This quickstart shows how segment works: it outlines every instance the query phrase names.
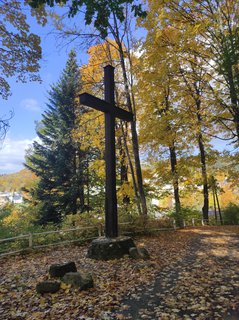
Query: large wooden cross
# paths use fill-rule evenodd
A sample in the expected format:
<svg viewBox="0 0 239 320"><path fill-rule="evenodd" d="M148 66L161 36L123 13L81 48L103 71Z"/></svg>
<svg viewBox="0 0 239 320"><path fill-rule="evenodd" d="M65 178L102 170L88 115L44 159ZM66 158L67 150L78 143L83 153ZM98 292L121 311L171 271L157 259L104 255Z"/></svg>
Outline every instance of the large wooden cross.
<svg viewBox="0 0 239 320"><path fill-rule="evenodd" d="M114 69L111 65L107 65L104 69L104 79L105 93L104 91L105 100L102 100L89 94L85 93L80 95L80 104L88 106L100 111L104 112L105 116L105 153L106 171L105 204L105 233L106 237L110 238L114 238L118 236L118 227L117 206L116 183L116 167L115 144L115 118L127 121L133 121L133 114L115 106L114 91Z"/></svg>

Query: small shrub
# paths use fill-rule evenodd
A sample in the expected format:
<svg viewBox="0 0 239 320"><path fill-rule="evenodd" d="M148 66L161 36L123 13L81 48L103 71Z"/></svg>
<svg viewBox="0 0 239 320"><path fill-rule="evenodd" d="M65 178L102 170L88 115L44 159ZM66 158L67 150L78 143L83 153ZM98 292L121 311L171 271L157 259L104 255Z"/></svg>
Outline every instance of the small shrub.
<svg viewBox="0 0 239 320"><path fill-rule="evenodd" d="M231 203L223 210L223 216L224 224L231 224L236 225L234 224L239 224L239 205Z"/></svg>
<svg viewBox="0 0 239 320"><path fill-rule="evenodd" d="M202 215L201 212L196 209L192 207L182 207L180 213L180 218L183 220L192 222L190 221L193 219L202 219ZM176 220L176 221L180 220L178 218L175 210L171 210L173 211L169 211L167 215L172 218Z"/></svg>
<svg viewBox="0 0 239 320"><path fill-rule="evenodd" d="M1 221L5 218L10 215L12 210L14 206L10 203L9 203L5 204L6 205L0 207L0 221Z"/></svg>

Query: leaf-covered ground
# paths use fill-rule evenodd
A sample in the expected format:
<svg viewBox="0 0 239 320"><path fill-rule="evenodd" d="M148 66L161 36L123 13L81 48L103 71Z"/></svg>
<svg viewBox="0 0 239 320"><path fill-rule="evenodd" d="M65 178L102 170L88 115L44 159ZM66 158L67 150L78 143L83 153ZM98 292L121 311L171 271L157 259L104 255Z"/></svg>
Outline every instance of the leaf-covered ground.
<svg viewBox="0 0 239 320"><path fill-rule="evenodd" d="M24 319L71 320L85 319L90 320L137 319L202 319L235 319L239 319L239 227L206 227L188 230L190 229L175 232L166 232L156 236L140 237L135 239L136 243L147 248L151 256L150 261L133 261L127 257L109 262L96 261L86 258L87 246L82 247L72 246L51 249L22 256L8 257L0 260L0 320L16 319L20 320ZM46 294L42 296L36 293L35 288L37 282L48 278L48 270L50 265L54 263L61 263L74 260L78 269L82 269L92 272L95 286L92 290L80 292L65 286L55 294Z"/></svg>
<svg viewBox="0 0 239 320"><path fill-rule="evenodd" d="M193 231L197 236L193 239L190 249L186 255L177 261L167 266L158 273L153 283L144 287L143 294L137 294L126 301L130 308L122 313L130 319L166 319L170 320L185 319L198 319L196 320L210 319L214 320L221 319L239 320L239 228L228 228L206 228Z"/></svg>

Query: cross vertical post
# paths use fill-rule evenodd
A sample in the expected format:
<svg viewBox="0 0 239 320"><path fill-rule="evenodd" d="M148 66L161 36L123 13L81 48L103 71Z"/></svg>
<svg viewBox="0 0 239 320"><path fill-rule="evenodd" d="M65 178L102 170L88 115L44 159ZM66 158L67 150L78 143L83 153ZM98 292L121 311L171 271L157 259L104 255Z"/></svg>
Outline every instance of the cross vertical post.
<svg viewBox="0 0 239 320"><path fill-rule="evenodd" d="M116 167L115 144L115 116L111 113L105 113L105 149L106 171L106 182L105 215L106 222L105 223L105 232L107 237L113 237L113 238L118 236L118 229L117 206L116 183ZM114 106L115 103L114 98L114 67L109 65L104 68L104 71L105 101Z"/></svg>
<svg viewBox="0 0 239 320"><path fill-rule="evenodd" d="M124 121L133 121L133 114L125 110L120 108L115 105L114 92L114 67L109 65L104 68L104 81L105 89L104 96L105 100L102 100L92 95L85 93L80 94L80 104L93 108L99 111L104 112L105 116L105 152L106 174L105 199L105 234L107 238L116 238L118 235L118 228L117 205L116 182L116 166L115 143L115 118L118 118Z"/></svg>

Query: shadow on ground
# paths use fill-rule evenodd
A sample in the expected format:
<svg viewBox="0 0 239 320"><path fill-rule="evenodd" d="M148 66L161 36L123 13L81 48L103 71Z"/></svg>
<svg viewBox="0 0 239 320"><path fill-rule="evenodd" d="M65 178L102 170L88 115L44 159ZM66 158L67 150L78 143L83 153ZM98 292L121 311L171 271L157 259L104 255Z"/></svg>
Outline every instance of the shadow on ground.
<svg viewBox="0 0 239 320"><path fill-rule="evenodd" d="M145 286L135 294L128 297L123 300L124 310L118 314L117 318L138 320L143 319L148 319L177 320L181 319L204 320L215 320L219 319L232 320L239 320L239 243L239 235L229 230L223 230L223 228L206 228L204 229L195 229L196 236L192 240L189 253L180 261L167 266L157 275L154 283Z"/></svg>

